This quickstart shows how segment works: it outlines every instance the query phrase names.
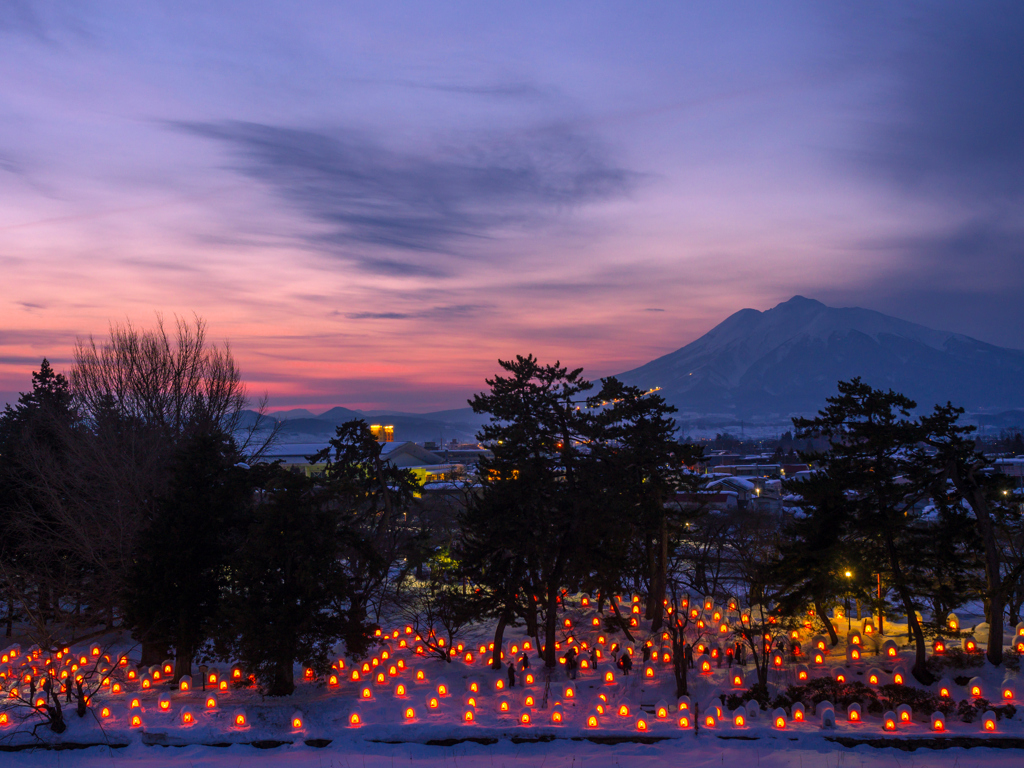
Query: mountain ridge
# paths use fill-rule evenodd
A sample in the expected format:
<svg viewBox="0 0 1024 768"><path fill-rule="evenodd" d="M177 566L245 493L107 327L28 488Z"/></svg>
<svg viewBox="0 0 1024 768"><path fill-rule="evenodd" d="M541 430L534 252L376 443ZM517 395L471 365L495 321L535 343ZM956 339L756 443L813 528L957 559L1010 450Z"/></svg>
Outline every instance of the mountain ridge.
<svg viewBox="0 0 1024 768"><path fill-rule="evenodd" d="M741 309L689 344L618 376L622 381L645 388L660 386L664 397L683 412L718 413L745 416L814 414L836 390L836 381L859 376L872 386L902 391L924 408L948 400L971 409L1008 409L1024 407L1024 351L997 347L961 334L937 330L859 307L835 308L799 295L768 310Z"/></svg>

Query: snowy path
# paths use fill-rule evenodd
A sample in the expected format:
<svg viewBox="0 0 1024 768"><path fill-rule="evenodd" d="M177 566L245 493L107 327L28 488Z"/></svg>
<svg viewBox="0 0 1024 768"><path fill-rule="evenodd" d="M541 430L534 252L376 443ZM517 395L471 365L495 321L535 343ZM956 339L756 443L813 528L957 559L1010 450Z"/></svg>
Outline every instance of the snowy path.
<svg viewBox="0 0 1024 768"><path fill-rule="evenodd" d="M133 746L119 751L99 748L70 752L24 752L0 756L0 764L28 768L59 766L63 768L157 768L161 766L187 766L191 768L393 768L404 766L451 768L623 768L652 768L663 766L757 768L975 768L1009 768L1024 764L1020 751L991 749L918 750L912 753L866 747L847 749L822 745L811 747L762 742L742 743L708 739L698 743L621 744L613 746L567 741L521 744L504 741L488 746L466 743L450 747L348 743L317 749L304 746L262 750L242 745L228 748L188 747L179 749Z"/></svg>

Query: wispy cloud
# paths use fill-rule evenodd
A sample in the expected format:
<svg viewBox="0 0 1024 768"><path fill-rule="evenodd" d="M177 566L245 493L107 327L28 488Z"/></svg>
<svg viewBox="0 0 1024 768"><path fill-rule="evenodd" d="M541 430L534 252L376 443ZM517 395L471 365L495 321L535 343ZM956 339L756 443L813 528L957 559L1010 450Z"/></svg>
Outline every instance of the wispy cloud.
<svg viewBox="0 0 1024 768"><path fill-rule="evenodd" d="M634 181L631 173L618 165L595 137L563 128L491 134L452 140L417 150L392 150L367 134L345 129L323 131L241 122L175 124L181 129L224 143L234 157L236 170L265 184L319 225L308 239L324 248L335 246L366 270L387 274L445 274L453 268L435 257L438 253L468 257L470 243L492 238L507 230L542 226L582 205L626 194Z"/></svg>

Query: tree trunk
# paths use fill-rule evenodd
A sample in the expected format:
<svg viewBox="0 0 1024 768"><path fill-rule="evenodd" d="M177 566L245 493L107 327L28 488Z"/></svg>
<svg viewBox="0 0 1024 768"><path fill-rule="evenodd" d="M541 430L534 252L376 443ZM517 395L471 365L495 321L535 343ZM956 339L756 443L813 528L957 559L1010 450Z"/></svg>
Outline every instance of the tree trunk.
<svg viewBox="0 0 1024 768"><path fill-rule="evenodd" d="M652 584L651 594L649 598L648 609L649 614L653 605L653 612L652 633L662 629L664 616L664 606L667 576L668 546L668 525L666 516L662 514L655 579Z"/></svg>
<svg viewBox="0 0 1024 768"><path fill-rule="evenodd" d="M143 640L141 646L141 655L139 667L149 667L160 663L166 658L168 649L166 643Z"/></svg>
<svg viewBox="0 0 1024 768"><path fill-rule="evenodd" d="M990 509L982 488L974 481L973 467L968 468L966 477L962 475L959 467L954 460L950 465L950 475L954 485L968 503L974 513L977 528L981 536L985 551L986 592L987 602L986 607L989 626L989 637L986 655L989 662L997 666L1001 664L1003 659L1003 613L1006 599L1005 586L1002 579L1000 551L995 539L995 533Z"/></svg>
<svg viewBox="0 0 1024 768"><path fill-rule="evenodd" d="M622 616L620 612L616 601L613 596L610 600L611 605L617 621L624 632L624 633L631 643L635 641L630 631L628 623Z"/></svg>
<svg viewBox="0 0 1024 768"><path fill-rule="evenodd" d="M290 659L280 661L276 664L270 686L268 686L267 695L272 696L289 696L295 691L294 676L294 661Z"/></svg>
<svg viewBox="0 0 1024 768"><path fill-rule="evenodd" d="M557 668L557 656L555 646L558 616L557 609L558 588L552 580L547 587L547 604L545 620L545 647L544 651L545 663L549 669Z"/></svg>
<svg viewBox="0 0 1024 768"><path fill-rule="evenodd" d="M686 695L688 695L688 685L687 668L685 656L682 645L677 642L674 636L673 641L673 665L676 683L676 698Z"/></svg>
<svg viewBox="0 0 1024 768"><path fill-rule="evenodd" d="M499 671L502 667L501 648L503 641L503 634L506 624L506 613L503 611L499 616L494 636L494 646L492 654L491 668ZM514 663L514 659L510 660Z"/></svg>
<svg viewBox="0 0 1024 768"><path fill-rule="evenodd" d="M173 684L177 685L183 676L192 676L192 662L194 654L193 649L182 646L178 646L176 650L174 666L174 671Z"/></svg>
<svg viewBox="0 0 1024 768"><path fill-rule="evenodd" d="M839 639L834 626L826 614L822 609L822 603L816 599L814 605L816 613L824 625L829 636L830 646L834 648L838 644Z"/></svg>

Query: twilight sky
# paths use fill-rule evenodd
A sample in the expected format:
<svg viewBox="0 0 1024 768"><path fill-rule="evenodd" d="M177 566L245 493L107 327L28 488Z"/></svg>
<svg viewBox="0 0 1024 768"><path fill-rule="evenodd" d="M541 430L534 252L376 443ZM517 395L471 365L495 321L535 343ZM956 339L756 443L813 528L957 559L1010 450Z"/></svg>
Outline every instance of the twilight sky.
<svg viewBox="0 0 1024 768"><path fill-rule="evenodd" d="M686 344L741 307L767 308L798 293L835 305L858 305L1005 346L1024 346L1024 2L703 3L279 2L40 2L4 0L0 4L0 402L16 397L43 355L65 370L76 335L104 334L110 320L151 325L155 312L202 315L216 338L230 340L253 394L269 392L274 407L336 405L421 411L462 406L502 358L528 352L584 367L592 377L626 370Z"/></svg>

